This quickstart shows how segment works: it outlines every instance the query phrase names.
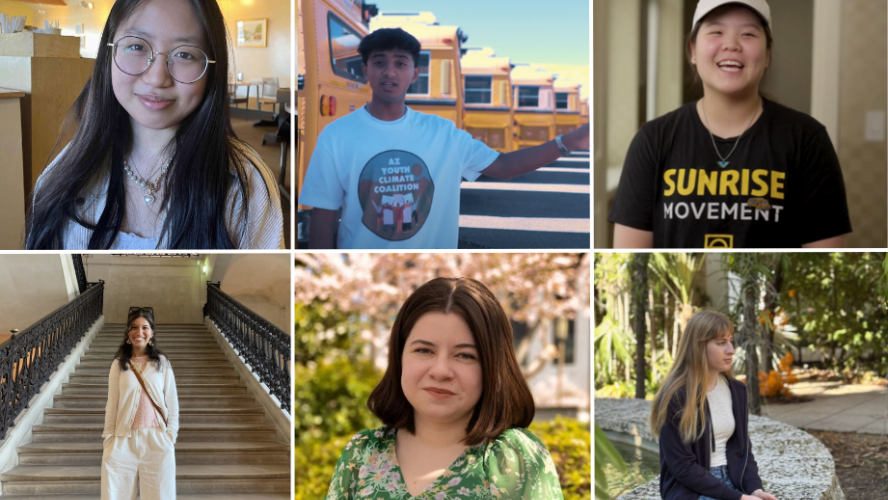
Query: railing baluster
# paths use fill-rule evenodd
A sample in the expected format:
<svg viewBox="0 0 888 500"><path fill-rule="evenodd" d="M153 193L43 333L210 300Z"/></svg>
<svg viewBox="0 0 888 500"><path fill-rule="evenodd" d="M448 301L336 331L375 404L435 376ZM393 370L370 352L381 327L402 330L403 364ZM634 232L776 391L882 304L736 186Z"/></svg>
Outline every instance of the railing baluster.
<svg viewBox="0 0 888 500"><path fill-rule="evenodd" d="M259 379L281 403L281 408L290 413L290 387L291 383L289 365L291 341L288 334L222 291L219 283L207 282L207 305L205 310L218 329Z"/></svg>
<svg viewBox="0 0 888 500"><path fill-rule="evenodd" d="M102 315L104 282L89 283L89 288L75 299L54 311L26 329L17 333L0 345L0 420L0 440L5 439L8 430L13 426L16 418L28 405L74 347L84 337L92 324Z"/></svg>

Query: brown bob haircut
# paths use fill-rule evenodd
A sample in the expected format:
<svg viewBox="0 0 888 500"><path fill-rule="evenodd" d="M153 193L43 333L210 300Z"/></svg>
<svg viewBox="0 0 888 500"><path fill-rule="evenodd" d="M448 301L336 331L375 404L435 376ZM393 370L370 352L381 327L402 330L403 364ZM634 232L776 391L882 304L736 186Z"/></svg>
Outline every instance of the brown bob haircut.
<svg viewBox="0 0 888 500"><path fill-rule="evenodd" d="M482 393L467 427L464 443L473 446L493 440L509 429L515 427L526 427L533 421L535 406L531 392L521 372L514 350L513 332L508 318L499 302L486 286L475 280L467 278L436 278L419 287L407 300L398 312L390 335L388 367L382 379L370 395L367 406L386 426L398 429L405 428L414 434L414 410L406 398L401 385L402 367L402 356L408 337L419 318L430 312L440 312L459 315L466 323L471 331L479 354L482 374Z"/></svg>

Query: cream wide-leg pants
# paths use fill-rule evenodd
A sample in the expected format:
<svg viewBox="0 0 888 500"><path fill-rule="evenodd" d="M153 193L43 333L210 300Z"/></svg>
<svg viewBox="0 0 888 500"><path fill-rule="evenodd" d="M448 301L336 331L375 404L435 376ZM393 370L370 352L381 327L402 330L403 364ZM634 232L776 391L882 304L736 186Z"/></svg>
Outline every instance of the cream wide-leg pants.
<svg viewBox="0 0 888 500"><path fill-rule="evenodd" d="M159 428L142 428L133 430L130 437L111 436L104 444L101 471L101 500L135 500L138 492L141 496L141 500L175 500L176 494L174 445L168 435ZM138 489L136 481L138 476Z"/></svg>

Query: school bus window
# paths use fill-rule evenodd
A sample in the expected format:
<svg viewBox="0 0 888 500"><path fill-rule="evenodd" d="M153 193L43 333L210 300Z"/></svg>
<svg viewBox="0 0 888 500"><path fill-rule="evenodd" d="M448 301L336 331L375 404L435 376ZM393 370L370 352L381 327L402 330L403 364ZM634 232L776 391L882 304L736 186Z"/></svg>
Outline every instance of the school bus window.
<svg viewBox="0 0 888 500"><path fill-rule="evenodd" d="M555 92L556 109L568 109L568 99L569 93L563 92Z"/></svg>
<svg viewBox="0 0 888 500"><path fill-rule="evenodd" d="M419 61L420 74L416 81L408 87L407 94L429 95L429 75L430 55L430 51L421 51Z"/></svg>
<svg viewBox="0 0 888 500"><path fill-rule="evenodd" d="M362 59L358 51L358 47L362 38L359 34L355 32L342 21L329 12L328 17L328 23L331 63L334 74L361 83L367 83L362 67Z"/></svg>
<svg viewBox="0 0 888 500"><path fill-rule="evenodd" d="M472 103L477 104L492 104L492 76L481 76L465 75L465 102L468 104Z"/></svg>
<svg viewBox="0 0 888 500"><path fill-rule="evenodd" d="M539 86L518 86L518 107L539 107Z"/></svg>

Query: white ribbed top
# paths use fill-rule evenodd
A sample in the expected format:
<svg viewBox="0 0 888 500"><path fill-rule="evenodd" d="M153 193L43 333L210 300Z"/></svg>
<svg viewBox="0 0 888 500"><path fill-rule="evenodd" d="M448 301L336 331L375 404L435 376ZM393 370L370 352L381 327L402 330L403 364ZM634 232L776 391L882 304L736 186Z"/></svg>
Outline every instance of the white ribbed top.
<svg viewBox="0 0 888 500"><path fill-rule="evenodd" d="M733 434L735 429L735 420L733 415L731 394L725 377L719 373L716 387L707 393L707 398L711 415L716 448L711 454L710 467L727 465L726 452L726 443Z"/></svg>

